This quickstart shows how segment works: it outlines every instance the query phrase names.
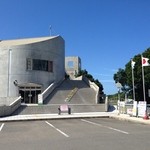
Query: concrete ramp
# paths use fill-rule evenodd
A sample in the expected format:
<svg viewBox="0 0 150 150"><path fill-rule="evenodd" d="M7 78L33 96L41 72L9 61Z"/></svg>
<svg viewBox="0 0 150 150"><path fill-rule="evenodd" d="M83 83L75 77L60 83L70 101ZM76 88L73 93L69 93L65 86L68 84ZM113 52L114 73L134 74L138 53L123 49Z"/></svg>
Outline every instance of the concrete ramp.
<svg viewBox="0 0 150 150"><path fill-rule="evenodd" d="M52 94L49 95L45 101L45 104L61 104L65 103L72 104L96 104L95 99L96 92L85 83L84 81L80 80L68 80L70 79L66 80L58 87L54 90Z"/></svg>

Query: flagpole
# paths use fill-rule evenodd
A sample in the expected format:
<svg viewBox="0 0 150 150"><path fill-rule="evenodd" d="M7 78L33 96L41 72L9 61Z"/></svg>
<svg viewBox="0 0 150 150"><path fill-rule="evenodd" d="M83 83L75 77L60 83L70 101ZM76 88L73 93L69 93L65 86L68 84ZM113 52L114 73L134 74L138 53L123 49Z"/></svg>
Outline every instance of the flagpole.
<svg viewBox="0 0 150 150"><path fill-rule="evenodd" d="M135 89L134 86L135 88L134 83L134 65L133 63L132 65L133 61L131 58L131 62L132 74L132 80L133 92L133 99L135 102Z"/></svg>
<svg viewBox="0 0 150 150"><path fill-rule="evenodd" d="M52 36L52 26L50 24L49 28L50 32L50 36Z"/></svg>
<svg viewBox="0 0 150 150"><path fill-rule="evenodd" d="M144 101L146 101L145 92L145 82L144 75L144 71L143 62L142 65L142 73L143 85L143 93ZM142 60L143 60L142 57L143 58L141 54L141 59Z"/></svg>

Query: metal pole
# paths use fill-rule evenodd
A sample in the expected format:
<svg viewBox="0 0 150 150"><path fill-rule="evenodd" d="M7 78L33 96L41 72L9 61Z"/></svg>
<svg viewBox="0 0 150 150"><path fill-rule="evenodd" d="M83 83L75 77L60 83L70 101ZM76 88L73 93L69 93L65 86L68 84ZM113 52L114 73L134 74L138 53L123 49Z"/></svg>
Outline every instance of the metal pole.
<svg viewBox="0 0 150 150"><path fill-rule="evenodd" d="M118 98L120 102L120 87L118 90Z"/></svg>
<svg viewBox="0 0 150 150"><path fill-rule="evenodd" d="M52 36L52 28L51 24L49 28L50 32L50 36Z"/></svg>
<svg viewBox="0 0 150 150"><path fill-rule="evenodd" d="M143 63L142 65L142 73L143 85L143 93L144 101L146 101L145 92L145 85L144 72ZM142 57L141 55L141 59L142 61Z"/></svg>
<svg viewBox="0 0 150 150"><path fill-rule="evenodd" d="M8 85L7 90L7 97L11 96L9 95L10 93L10 81L11 67L11 55L12 49L9 49L8 60L8 83L7 87Z"/></svg>
<svg viewBox="0 0 150 150"><path fill-rule="evenodd" d="M135 101L135 88L134 87L136 87L134 86L134 69L133 66L130 67L132 68L132 86L133 86L133 99ZM131 60L132 61L132 60ZM132 62L131 63L132 63Z"/></svg>

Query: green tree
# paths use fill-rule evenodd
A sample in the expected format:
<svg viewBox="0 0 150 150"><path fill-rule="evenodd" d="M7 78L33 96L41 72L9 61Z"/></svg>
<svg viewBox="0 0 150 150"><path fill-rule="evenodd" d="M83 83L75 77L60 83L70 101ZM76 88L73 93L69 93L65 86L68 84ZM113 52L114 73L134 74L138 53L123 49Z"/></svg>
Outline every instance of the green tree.
<svg viewBox="0 0 150 150"><path fill-rule="evenodd" d="M142 70L141 56L140 54L133 56L133 61L135 62L134 71L134 82L135 88L134 86L135 92L136 101L137 100L143 100L143 87ZM125 69L119 69L118 72L114 74L114 78L115 82L119 82L123 85L124 89L126 89L129 93L129 90L131 95L132 95L132 91L133 87L132 82L132 75L131 60L125 65ZM150 98L148 96L148 89L150 89L150 66L145 66L144 69L145 88L146 98L147 102L150 103ZM143 52L142 55L142 56L150 59L150 48L149 48Z"/></svg>
<svg viewBox="0 0 150 150"><path fill-rule="evenodd" d="M115 83L119 82L119 84L120 82L123 87L127 86L126 85L126 81L127 77L126 73L124 69L119 68L118 72L115 74L114 73L114 77L113 77L115 81Z"/></svg>

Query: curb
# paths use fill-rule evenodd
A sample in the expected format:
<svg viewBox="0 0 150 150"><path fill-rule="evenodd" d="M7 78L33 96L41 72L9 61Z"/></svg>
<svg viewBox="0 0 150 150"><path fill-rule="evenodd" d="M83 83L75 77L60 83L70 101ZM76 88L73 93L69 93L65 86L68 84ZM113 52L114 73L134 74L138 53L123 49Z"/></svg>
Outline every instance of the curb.
<svg viewBox="0 0 150 150"><path fill-rule="evenodd" d="M88 118L109 118L109 114L103 113L96 113L98 114L94 113L74 113L76 114L67 115L69 114L64 114L60 115L56 114L40 114L36 115L38 114L32 115L22 115L10 116L2 118L0 118L0 122L8 122L23 121L31 121L46 120L54 120L69 119L73 119Z"/></svg>
<svg viewBox="0 0 150 150"><path fill-rule="evenodd" d="M62 115L54 114L40 114L24 115L20 115L4 117L0 118L0 122L11 122L28 121L32 121L49 120L53 120L70 119L75 119L92 118L109 118L116 119L118 120L131 122L143 124L150 125L150 120L144 120L143 118L139 118L127 116L123 116L116 114L118 113L101 112L95 112L93 113L73 113L70 115L69 115L65 113L61 114Z"/></svg>
<svg viewBox="0 0 150 150"><path fill-rule="evenodd" d="M110 115L109 118L116 119L121 121L125 121L130 122L143 124L150 125L150 119L149 121L147 120L141 119L143 118L130 117L131 116L127 117L123 117L118 115L119 116L115 115Z"/></svg>

